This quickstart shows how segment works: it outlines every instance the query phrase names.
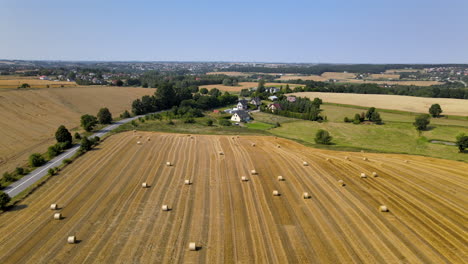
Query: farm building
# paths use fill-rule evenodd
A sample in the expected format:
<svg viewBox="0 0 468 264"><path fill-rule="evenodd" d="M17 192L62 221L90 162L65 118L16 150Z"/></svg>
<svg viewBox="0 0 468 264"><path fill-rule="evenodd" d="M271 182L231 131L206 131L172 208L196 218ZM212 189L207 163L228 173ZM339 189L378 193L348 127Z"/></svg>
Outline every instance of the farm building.
<svg viewBox="0 0 468 264"><path fill-rule="evenodd" d="M267 98L271 101L275 101L278 100L278 97L276 96L270 96Z"/></svg>
<svg viewBox="0 0 468 264"><path fill-rule="evenodd" d="M276 93L280 91L280 88L274 87L269 87L268 86L267 91L272 94Z"/></svg>
<svg viewBox="0 0 468 264"><path fill-rule="evenodd" d="M253 97L252 99L251 97L250 104L257 106L257 107L261 105L261 99L258 97Z"/></svg>
<svg viewBox="0 0 468 264"><path fill-rule="evenodd" d="M273 111L280 110L281 110L281 105L277 103L272 104L268 105L268 109L273 112Z"/></svg>
<svg viewBox="0 0 468 264"><path fill-rule="evenodd" d="M236 110L238 111L233 111L233 116L231 117L231 121L240 122L246 122L250 121L251 118L247 111L241 110Z"/></svg>
<svg viewBox="0 0 468 264"><path fill-rule="evenodd" d="M287 96L287 101L292 102L296 102L296 97L294 96Z"/></svg>
<svg viewBox="0 0 468 264"><path fill-rule="evenodd" d="M248 108L248 101L244 99L242 99L238 101L237 108L239 110L247 110Z"/></svg>

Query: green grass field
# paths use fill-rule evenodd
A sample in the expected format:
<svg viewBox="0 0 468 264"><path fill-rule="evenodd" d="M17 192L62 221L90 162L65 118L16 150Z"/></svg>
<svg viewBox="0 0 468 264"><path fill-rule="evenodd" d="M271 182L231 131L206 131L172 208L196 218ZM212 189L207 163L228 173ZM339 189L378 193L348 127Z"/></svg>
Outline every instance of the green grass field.
<svg viewBox="0 0 468 264"><path fill-rule="evenodd" d="M365 124L355 125L351 123L344 123L344 117L353 118L355 113L360 113L366 110L360 107L342 106L334 104L324 104L322 115L327 116L328 122L315 122L279 116L260 112L252 113L254 121L242 127L238 126L220 126L217 120L221 118L228 118L230 115L207 112L205 117L196 118L196 124L187 124L180 120L173 120L176 125L168 125L167 120L161 121L150 120L143 123L139 122L136 128L129 124L119 127L117 131L133 130L156 131L172 133L211 134L238 134L273 135L295 140L303 144L314 147L336 150L380 152L413 154L468 162L468 154L459 153L457 147L440 144L430 143L431 140L439 140L453 142L459 133L468 133L468 121L458 117L444 118L432 118L429 130L423 132L420 137L412 124L417 114L413 113L389 110L380 112L384 125ZM313 140L318 129L325 129L333 136L332 145L317 145ZM214 126L208 126L206 121L211 118L214 122ZM276 123L280 123L280 127L276 127Z"/></svg>

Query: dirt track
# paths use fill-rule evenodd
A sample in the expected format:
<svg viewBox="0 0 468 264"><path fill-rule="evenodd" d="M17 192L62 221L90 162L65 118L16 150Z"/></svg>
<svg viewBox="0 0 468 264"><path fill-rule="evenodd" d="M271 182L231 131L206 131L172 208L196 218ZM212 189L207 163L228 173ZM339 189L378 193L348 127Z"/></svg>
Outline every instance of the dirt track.
<svg viewBox="0 0 468 264"><path fill-rule="evenodd" d="M466 236L468 185L468 167L466 163L402 155L334 152L309 148L287 140L268 137L195 136L149 133L136 133L143 138L139 139L132 133L124 133L110 137L98 149L87 154L51 180L21 204L22 208L0 215L0 263L294 263L463 263L466 258ZM58 203L65 218L59 221L52 218L54 212L48 208L51 203ZM193 240L202 247L197 252L188 251L188 244ZM66 244L67 235L76 235L80 243L72 245ZM391 212L381 213L377 209L382 204L387 205ZM167 213L161 210L162 204L167 204L173 209ZM141 182L147 182L152 186L147 189L141 188ZM302 192L309 192L311 199L302 199ZM343 188L336 183L342 178L347 185ZM251 181L241 183L240 176L247 176ZM272 190L278 190L282 196L273 197ZM370 176L362 180L359 176L362 171ZM184 185L184 180L191 178L193 185ZM175 163L172 167L165 166L166 160ZM278 174L284 176L285 181L277 181ZM249 175L251 169L257 170L258 175ZM380 175L376 178L371 176L373 170ZM310 166L303 166L302 161L307 161ZM136 140L141 140L143 144L137 145Z"/></svg>

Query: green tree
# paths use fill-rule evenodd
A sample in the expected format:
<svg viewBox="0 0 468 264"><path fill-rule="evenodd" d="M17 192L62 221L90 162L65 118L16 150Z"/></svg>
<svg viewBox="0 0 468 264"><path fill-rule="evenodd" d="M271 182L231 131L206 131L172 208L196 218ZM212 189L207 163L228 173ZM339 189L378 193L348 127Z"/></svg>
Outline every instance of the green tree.
<svg viewBox="0 0 468 264"><path fill-rule="evenodd" d="M432 104L430 108L429 107L429 112L432 116L433 117L439 117L442 112L443 112L440 105L438 104Z"/></svg>
<svg viewBox="0 0 468 264"><path fill-rule="evenodd" d="M81 144L80 149L84 151L87 151L92 149L93 143L93 142L86 137L83 137L80 143Z"/></svg>
<svg viewBox="0 0 468 264"><path fill-rule="evenodd" d="M74 137L75 139L80 140L81 138L81 136L77 131L74 135Z"/></svg>
<svg viewBox="0 0 468 264"><path fill-rule="evenodd" d="M468 149L468 136L463 133L460 133L456 138L456 144L458 147L460 152L462 153L466 150L464 149Z"/></svg>
<svg viewBox="0 0 468 264"><path fill-rule="evenodd" d="M208 94L208 89L206 88L202 88L198 90L200 91L199 92L202 94Z"/></svg>
<svg viewBox="0 0 468 264"><path fill-rule="evenodd" d="M233 84L231 79L229 78L225 78L222 83L223 83L224 86L232 86Z"/></svg>
<svg viewBox="0 0 468 264"><path fill-rule="evenodd" d="M101 124L110 124L112 121L112 116L108 108L101 108L98 113L97 116L98 122Z"/></svg>
<svg viewBox="0 0 468 264"><path fill-rule="evenodd" d="M420 133L422 132L420 131L426 130L428 125L429 125L430 121L430 116L427 114L421 114L423 115L419 115L415 118L415 122L413 124L418 131Z"/></svg>
<svg viewBox="0 0 468 264"><path fill-rule="evenodd" d="M328 131L321 129L319 129L316 134L315 138L315 142L318 144L323 144L327 145L331 144L332 137L330 135Z"/></svg>
<svg viewBox="0 0 468 264"><path fill-rule="evenodd" d="M130 118L131 117L130 113L126 110L125 109L124 113L121 114L121 118Z"/></svg>
<svg viewBox="0 0 468 264"><path fill-rule="evenodd" d="M208 126L212 126L213 124L213 120L209 119L206 121L207 125Z"/></svg>
<svg viewBox="0 0 468 264"><path fill-rule="evenodd" d="M221 119L220 121L219 119L219 124L223 126L230 126L232 125L230 121L226 119Z"/></svg>
<svg viewBox="0 0 468 264"><path fill-rule="evenodd" d="M72 136L70 132L68 131L64 125L60 125L55 134L55 139L56 137L57 142L62 143L67 143L67 147L71 145L72 140Z"/></svg>
<svg viewBox="0 0 468 264"><path fill-rule="evenodd" d="M262 79L258 82L257 92L260 93L266 92L265 91L265 81L266 80Z"/></svg>
<svg viewBox="0 0 468 264"><path fill-rule="evenodd" d="M0 191L0 209L2 209L2 210L6 208L8 203L9 203L11 199L8 194L7 194L2 191Z"/></svg>
<svg viewBox="0 0 468 264"><path fill-rule="evenodd" d="M24 83L22 84L17 88L30 88L30 85L28 83Z"/></svg>
<svg viewBox="0 0 468 264"><path fill-rule="evenodd" d="M42 156L42 155L38 153L34 153L30 155L29 159L29 163L31 167L38 167L46 163L45 159Z"/></svg>
<svg viewBox="0 0 468 264"><path fill-rule="evenodd" d="M375 107L371 107L371 109L370 107L366 113L366 118L371 121L373 120L371 120L372 114L376 111Z"/></svg>
<svg viewBox="0 0 468 264"><path fill-rule="evenodd" d="M381 124L382 122L382 120L379 113L376 111L372 112L372 113L369 119L370 121L375 123L377 124Z"/></svg>
<svg viewBox="0 0 468 264"><path fill-rule="evenodd" d="M354 117L353 123L355 124L359 124L361 121L360 114L358 113L356 113Z"/></svg>
<svg viewBox="0 0 468 264"><path fill-rule="evenodd" d="M96 117L91 115L86 114L86 115L81 116L81 125L87 132L91 131L98 122Z"/></svg>
<svg viewBox="0 0 468 264"><path fill-rule="evenodd" d="M120 79L116 81L116 86L123 86L123 84L124 84L122 80L121 81Z"/></svg>

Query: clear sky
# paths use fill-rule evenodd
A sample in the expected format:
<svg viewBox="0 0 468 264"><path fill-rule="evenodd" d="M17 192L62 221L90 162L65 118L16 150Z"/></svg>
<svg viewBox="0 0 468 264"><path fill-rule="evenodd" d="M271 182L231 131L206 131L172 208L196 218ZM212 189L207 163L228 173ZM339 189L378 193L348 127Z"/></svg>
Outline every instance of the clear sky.
<svg viewBox="0 0 468 264"><path fill-rule="evenodd" d="M368 63L468 63L468 0L292 0L288 1L262 0L216 0L194 0L190 1L174 0L81 0L77 1L63 0L0 0L0 59L69 60L133 60L156 61L230 61Z"/></svg>

